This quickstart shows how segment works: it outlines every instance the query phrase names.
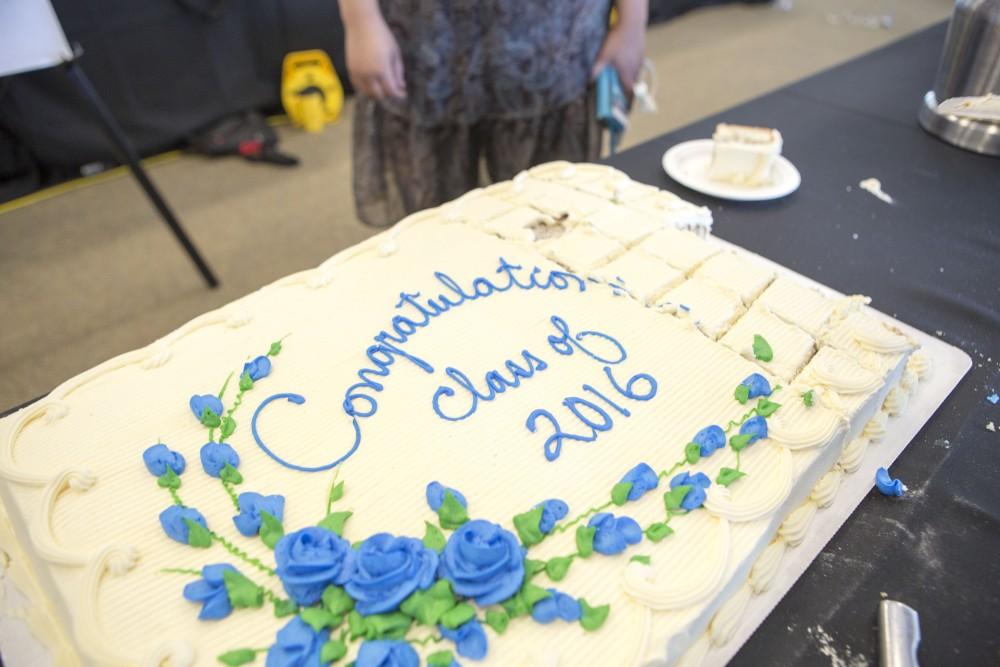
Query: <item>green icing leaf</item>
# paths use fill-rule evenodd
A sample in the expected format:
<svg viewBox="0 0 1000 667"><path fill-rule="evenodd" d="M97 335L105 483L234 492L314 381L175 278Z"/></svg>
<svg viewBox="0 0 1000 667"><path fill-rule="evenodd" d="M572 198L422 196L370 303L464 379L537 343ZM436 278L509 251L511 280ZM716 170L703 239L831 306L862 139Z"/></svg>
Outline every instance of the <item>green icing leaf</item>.
<svg viewBox="0 0 1000 667"><path fill-rule="evenodd" d="M320 663L323 664L335 662L339 660L345 656L347 652L347 646L342 640L330 640L323 644L320 653Z"/></svg>
<svg viewBox="0 0 1000 667"><path fill-rule="evenodd" d="M486 612L485 620L486 624L490 626L498 635L502 635L505 631L510 621L510 617L505 611L499 610L491 609Z"/></svg>
<svg viewBox="0 0 1000 667"><path fill-rule="evenodd" d="M283 618L295 614L299 608L293 600L287 599L279 599L274 601L274 614L276 618Z"/></svg>
<svg viewBox="0 0 1000 667"><path fill-rule="evenodd" d="M243 372L240 377L238 386L240 390L244 392L252 389L254 385L254 380L250 377L249 372Z"/></svg>
<svg viewBox="0 0 1000 667"><path fill-rule="evenodd" d="M650 525L645 532L647 538L652 542L657 543L674 532L666 523L658 522Z"/></svg>
<svg viewBox="0 0 1000 667"><path fill-rule="evenodd" d="M189 530L188 537L188 545L198 548L207 548L211 546L212 542L212 537L210 532L199 523L185 517L183 521Z"/></svg>
<svg viewBox="0 0 1000 667"><path fill-rule="evenodd" d="M236 428L236 422L231 416L227 416L221 421L220 433L222 438L226 438L232 435Z"/></svg>
<svg viewBox="0 0 1000 667"><path fill-rule="evenodd" d="M231 484L237 485L243 483L243 475L235 468L231 464L227 463L220 472L219 476L222 480Z"/></svg>
<svg viewBox="0 0 1000 667"><path fill-rule="evenodd" d="M349 633L352 640L365 635L366 628L365 619L356 610L352 610L347 616Z"/></svg>
<svg viewBox="0 0 1000 667"><path fill-rule="evenodd" d="M814 402L814 396L813 391L811 389L801 395L803 402L806 407L812 407Z"/></svg>
<svg viewBox="0 0 1000 667"><path fill-rule="evenodd" d="M341 615L353 609L354 607L354 600L341 588L332 584L327 586L322 595L323 608L332 614L337 615Z"/></svg>
<svg viewBox="0 0 1000 667"><path fill-rule="evenodd" d="M749 434L738 434L730 437L729 442L731 448L735 451L740 451L748 445L752 436Z"/></svg>
<svg viewBox="0 0 1000 667"><path fill-rule="evenodd" d="M461 603L456 605L440 616L440 624L448 629L454 629L475 618L476 612L474 607L467 603Z"/></svg>
<svg viewBox="0 0 1000 667"><path fill-rule="evenodd" d="M261 519L260 536L262 540L268 548L273 549L279 540L283 537L284 533L282 523L274 516L264 511L260 512Z"/></svg>
<svg viewBox="0 0 1000 667"><path fill-rule="evenodd" d="M509 618L514 618L528 614L530 610L526 605L523 599L520 595L514 595L514 596L502 602L501 605Z"/></svg>
<svg viewBox="0 0 1000 667"><path fill-rule="evenodd" d="M257 654L256 650L248 648L232 650L222 654L217 657L218 661L231 667L237 667L255 661Z"/></svg>
<svg viewBox="0 0 1000 667"><path fill-rule="evenodd" d="M685 497L692 487L689 485L679 485L664 493L663 497L665 509L669 512L680 508Z"/></svg>
<svg viewBox="0 0 1000 667"><path fill-rule="evenodd" d="M758 334L755 333L753 343L753 353L755 358L761 361L770 362L773 358L773 351L766 339Z"/></svg>
<svg viewBox="0 0 1000 667"><path fill-rule="evenodd" d="M552 581L557 582L562 580L568 572L573 560L573 556L564 556L550 559L546 564L545 569L547 575Z"/></svg>
<svg viewBox="0 0 1000 667"><path fill-rule="evenodd" d="M215 428L221 425L221 418L207 407L205 407L201 415L200 420L203 425L210 428Z"/></svg>
<svg viewBox="0 0 1000 667"><path fill-rule="evenodd" d="M638 562L647 565L651 565L651 557L647 555L636 555L631 557L630 562Z"/></svg>
<svg viewBox="0 0 1000 667"><path fill-rule="evenodd" d="M174 472L172 468L168 467L165 474L160 476L157 480L158 485L163 488L173 489L175 490L181 487L181 481L179 476Z"/></svg>
<svg viewBox="0 0 1000 667"><path fill-rule="evenodd" d="M744 476L745 476L745 473L735 469L727 467L722 467L719 472L716 479L716 483L722 486L728 487L731 483Z"/></svg>
<svg viewBox="0 0 1000 667"><path fill-rule="evenodd" d="M263 605L264 593L262 589L245 576L234 570L223 570L224 585L231 605L235 608L259 608Z"/></svg>
<svg viewBox="0 0 1000 667"><path fill-rule="evenodd" d="M615 485L612 490L611 495L612 502L617 506L623 506L628 500L628 495L633 485L631 482L622 482Z"/></svg>
<svg viewBox="0 0 1000 667"><path fill-rule="evenodd" d="M439 528L433 524L425 521L425 533L423 539L424 546L440 554L443 550L446 544L446 540L443 534Z"/></svg>
<svg viewBox="0 0 1000 667"><path fill-rule="evenodd" d="M761 416L766 418L772 415L777 409L781 407L781 404L773 402L763 396L758 402L756 409L756 412Z"/></svg>
<svg viewBox="0 0 1000 667"><path fill-rule="evenodd" d="M365 638L370 639L402 639L405 635L412 623L412 618L400 612L372 615L364 617Z"/></svg>
<svg viewBox="0 0 1000 667"><path fill-rule="evenodd" d="M302 609L299 614L303 621L312 627L314 631L319 632L324 628L329 627L335 627L342 622L342 616L332 614L328 611L320 607L312 607Z"/></svg>
<svg viewBox="0 0 1000 667"><path fill-rule="evenodd" d="M600 628L606 620L610 611L610 606L607 604L596 607L592 607L582 598L579 599L582 611L582 615L580 619L580 625L587 631L594 631Z"/></svg>
<svg viewBox="0 0 1000 667"><path fill-rule="evenodd" d="M400 609L403 613L409 615L423 625L434 626L439 622L444 614L454 608L457 603L449 581L442 579L425 591L416 591L401 604Z"/></svg>
<svg viewBox="0 0 1000 667"><path fill-rule="evenodd" d="M426 662L428 667L449 667L452 665L453 655L450 650L441 650L427 656Z"/></svg>
<svg viewBox="0 0 1000 667"><path fill-rule="evenodd" d="M737 401L742 404L746 404L749 399L749 388L745 385L741 384L736 387L734 392L734 396Z"/></svg>
<svg viewBox="0 0 1000 667"><path fill-rule="evenodd" d="M276 356L281 352L282 348L282 344L280 340L272 343L269 348L268 356Z"/></svg>
<svg viewBox="0 0 1000 667"><path fill-rule="evenodd" d="M536 603L551 596L551 593L540 587L529 583L524 585L518 595L522 597L530 610Z"/></svg>
<svg viewBox="0 0 1000 667"><path fill-rule="evenodd" d="M328 499L329 504L333 505L332 504L342 498L344 494L344 481L340 481L331 487Z"/></svg>
<svg viewBox="0 0 1000 667"><path fill-rule="evenodd" d="M593 542L596 531L596 527L590 526L579 526L576 531L576 544L578 555L584 558L589 557L593 552Z"/></svg>
<svg viewBox="0 0 1000 667"><path fill-rule="evenodd" d="M319 522L318 526L342 536L346 521L352 516L353 512L349 511L341 511L339 512L333 512L327 515L323 520Z"/></svg>
<svg viewBox="0 0 1000 667"><path fill-rule="evenodd" d="M692 465L696 464L701 459L701 448L699 444L694 442L686 444L684 455L687 462Z"/></svg>
<svg viewBox="0 0 1000 667"><path fill-rule="evenodd" d="M547 598L551 595L548 591L529 582L524 584L519 592L507 600L501 603L504 609L511 618L515 618L530 613L533 606L539 601Z"/></svg>
<svg viewBox="0 0 1000 667"><path fill-rule="evenodd" d="M546 537L539 528L542 516L543 509L539 506L529 511L516 515L513 519L514 525L519 537L524 545L529 547L539 543Z"/></svg>
<svg viewBox="0 0 1000 667"><path fill-rule="evenodd" d="M438 510L439 523L443 529L453 530L461 526L469 520L468 514L466 509L450 491L445 491L442 504Z"/></svg>
<svg viewBox="0 0 1000 667"><path fill-rule="evenodd" d="M533 559L525 559L524 564L525 570L529 578L545 570L546 568L546 561Z"/></svg>

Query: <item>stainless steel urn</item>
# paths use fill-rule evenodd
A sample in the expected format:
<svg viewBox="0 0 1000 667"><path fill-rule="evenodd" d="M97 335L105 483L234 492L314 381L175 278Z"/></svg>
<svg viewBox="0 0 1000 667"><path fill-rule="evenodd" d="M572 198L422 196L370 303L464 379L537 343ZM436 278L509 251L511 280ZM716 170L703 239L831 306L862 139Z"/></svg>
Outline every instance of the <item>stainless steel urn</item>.
<svg viewBox="0 0 1000 667"><path fill-rule="evenodd" d="M1000 95L1000 0L956 0L933 90L927 92L918 115L920 125L929 132L954 145L983 154L1000 155L1000 121L960 116L939 111L938 104L951 98Z"/></svg>

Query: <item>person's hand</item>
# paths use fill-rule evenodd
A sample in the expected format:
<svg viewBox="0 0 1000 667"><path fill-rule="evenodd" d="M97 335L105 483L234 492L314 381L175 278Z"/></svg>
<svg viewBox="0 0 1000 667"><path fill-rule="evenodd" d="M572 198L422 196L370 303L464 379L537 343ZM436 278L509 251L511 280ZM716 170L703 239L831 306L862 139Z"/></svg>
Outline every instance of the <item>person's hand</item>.
<svg viewBox="0 0 1000 667"><path fill-rule="evenodd" d="M387 97L406 98L406 88L402 58L398 44L381 15L374 14L352 24L346 29L346 60L349 77L356 90L365 95L377 99Z"/></svg>
<svg viewBox="0 0 1000 667"><path fill-rule="evenodd" d="M592 77L596 78L606 66L611 66L617 71L623 90L628 98L632 98L634 86L638 78L645 56L645 26L644 21L640 24L619 22L609 31L596 60L592 72Z"/></svg>

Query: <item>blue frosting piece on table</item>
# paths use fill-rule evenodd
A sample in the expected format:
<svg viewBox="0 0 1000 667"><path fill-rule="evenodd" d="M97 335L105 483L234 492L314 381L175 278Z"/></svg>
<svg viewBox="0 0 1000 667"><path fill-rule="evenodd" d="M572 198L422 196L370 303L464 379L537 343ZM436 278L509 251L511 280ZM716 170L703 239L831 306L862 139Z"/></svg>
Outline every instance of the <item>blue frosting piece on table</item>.
<svg viewBox="0 0 1000 667"><path fill-rule="evenodd" d="M888 471L885 467L881 467L876 471L875 480L876 486L880 493L887 496L900 497L905 494L905 487L899 479L892 478Z"/></svg>

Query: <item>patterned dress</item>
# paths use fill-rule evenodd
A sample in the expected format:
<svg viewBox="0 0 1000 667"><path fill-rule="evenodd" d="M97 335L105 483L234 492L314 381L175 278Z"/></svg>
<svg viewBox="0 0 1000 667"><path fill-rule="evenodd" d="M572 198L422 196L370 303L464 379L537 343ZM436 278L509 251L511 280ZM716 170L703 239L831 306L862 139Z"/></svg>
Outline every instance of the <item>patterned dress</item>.
<svg viewBox="0 0 1000 667"><path fill-rule="evenodd" d="M391 225L409 213L440 204L480 185L483 172L492 180L506 180L533 164L556 159L579 160L596 159L600 152L600 132L595 121L590 72L607 31L610 0L380 0L384 18L399 44L404 66L408 98L376 100L359 95L356 101L353 133L354 191L358 215L367 225Z"/></svg>

